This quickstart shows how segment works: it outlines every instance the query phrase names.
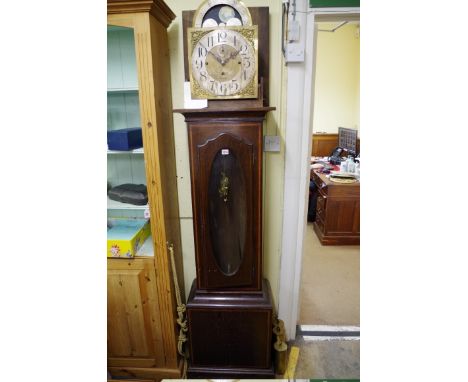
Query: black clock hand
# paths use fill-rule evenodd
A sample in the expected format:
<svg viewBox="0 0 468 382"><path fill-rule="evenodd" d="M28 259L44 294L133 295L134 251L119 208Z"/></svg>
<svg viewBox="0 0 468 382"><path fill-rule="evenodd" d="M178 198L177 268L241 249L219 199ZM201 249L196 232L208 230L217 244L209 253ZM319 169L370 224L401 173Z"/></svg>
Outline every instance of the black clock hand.
<svg viewBox="0 0 468 382"><path fill-rule="evenodd" d="M207 54L211 54L216 60L216 61L222 65L224 65L224 60L223 60L214 53L213 52L212 50L208 50L200 41L199 44L209 53Z"/></svg>
<svg viewBox="0 0 468 382"><path fill-rule="evenodd" d="M218 60L221 64L223 66L232 59L236 57L240 52L240 50L234 52L232 52L228 55L226 59L222 58L220 58L221 61ZM224 53L224 48L223 51Z"/></svg>
<svg viewBox="0 0 468 382"><path fill-rule="evenodd" d="M209 51L221 65L224 66L225 62L223 59L216 55L211 51Z"/></svg>
<svg viewBox="0 0 468 382"><path fill-rule="evenodd" d="M240 52L240 50L236 51L234 55L233 52L231 53L230 58L231 59L235 58Z"/></svg>
<svg viewBox="0 0 468 382"><path fill-rule="evenodd" d="M231 52L226 61L224 62L226 63L232 59L233 59L240 53L240 49L239 51Z"/></svg>

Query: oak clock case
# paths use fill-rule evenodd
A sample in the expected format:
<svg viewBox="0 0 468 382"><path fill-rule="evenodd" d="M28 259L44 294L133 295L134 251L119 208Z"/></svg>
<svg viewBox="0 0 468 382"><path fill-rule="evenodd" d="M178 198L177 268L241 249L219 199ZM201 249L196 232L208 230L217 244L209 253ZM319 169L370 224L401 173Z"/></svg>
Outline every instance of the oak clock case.
<svg viewBox="0 0 468 382"><path fill-rule="evenodd" d="M274 108L260 107L217 110L215 106L209 110L177 110L185 116L188 130L197 279L193 282L187 305L189 352L188 378L275 378L272 363L272 337L273 303L269 283L262 275L262 126L267 112Z"/></svg>
<svg viewBox="0 0 468 382"><path fill-rule="evenodd" d="M231 27L210 29L204 28L192 28L188 29L189 41L190 78L192 98L199 99L257 98L258 94L258 36L257 26L237 28Z"/></svg>
<svg viewBox="0 0 468 382"><path fill-rule="evenodd" d="M190 357L187 374L189 378L274 378L272 358L272 337L273 303L269 283L262 275L262 159L263 123L268 112L276 108L267 105L268 81L269 14L268 7L245 8L251 16L251 24L235 28L219 26L219 20L214 20L218 25L198 29L215 11L229 3L237 10L242 10L243 4L235 0L219 2L211 0L202 4L198 11L183 11L185 63L185 77L195 88L200 85L202 74L224 83L232 83L247 64L235 60L242 52L234 42L235 32L241 33L257 29L256 66L254 83L257 93L248 97L232 97L243 91L234 86L219 88L210 95L204 95L208 100L208 107L201 109L178 109L174 111L184 115L188 132L196 269L196 274L187 303L188 332ZM234 13L226 10L223 17L230 17ZM211 66L210 73L201 70ZM229 30L226 36L217 34Z"/></svg>

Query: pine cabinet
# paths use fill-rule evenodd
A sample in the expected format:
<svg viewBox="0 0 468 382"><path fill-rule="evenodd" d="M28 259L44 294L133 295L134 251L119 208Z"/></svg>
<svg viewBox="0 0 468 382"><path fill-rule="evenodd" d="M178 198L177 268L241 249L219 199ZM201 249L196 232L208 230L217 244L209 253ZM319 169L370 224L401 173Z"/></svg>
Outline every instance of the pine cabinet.
<svg viewBox="0 0 468 382"><path fill-rule="evenodd" d="M175 291L168 243L173 245L177 277L182 287L183 280L181 246L173 128L169 54L167 28L175 16L162 0L107 0L108 64L108 123L107 130L141 127L144 147L126 152L108 151L108 185L111 187L125 183L145 184L148 192L148 205L138 206L108 200L108 218L142 218L149 213L151 234L133 258L108 258L107 282L108 308L107 332L108 352L108 370L113 377L157 381L164 378L181 378L182 363L177 351L178 332Z"/></svg>

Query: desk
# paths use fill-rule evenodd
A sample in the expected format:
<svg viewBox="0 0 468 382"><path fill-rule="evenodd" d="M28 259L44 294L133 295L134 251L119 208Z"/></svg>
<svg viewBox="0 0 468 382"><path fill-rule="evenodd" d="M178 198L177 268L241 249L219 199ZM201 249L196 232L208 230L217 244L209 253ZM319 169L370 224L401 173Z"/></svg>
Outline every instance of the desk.
<svg viewBox="0 0 468 382"><path fill-rule="evenodd" d="M360 245L360 183L344 184L331 182L324 174L311 170L311 178L317 187L317 196L316 219L313 226L316 233L322 245Z"/></svg>

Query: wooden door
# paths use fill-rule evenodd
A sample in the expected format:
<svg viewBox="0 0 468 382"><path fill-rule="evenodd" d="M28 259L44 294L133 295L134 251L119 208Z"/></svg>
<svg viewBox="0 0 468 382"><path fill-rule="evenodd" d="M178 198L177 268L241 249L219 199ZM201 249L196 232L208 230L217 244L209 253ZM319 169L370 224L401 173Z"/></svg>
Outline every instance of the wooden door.
<svg viewBox="0 0 468 382"><path fill-rule="evenodd" d="M344 236L359 236L359 200L355 200L354 198L342 198L340 199L331 199L326 208L326 230L325 234L329 235Z"/></svg>
<svg viewBox="0 0 468 382"><path fill-rule="evenodd" d="M196 245L198 285L200 289L231 288L258 290L261 285L261 174L261 123L224 122L220 124L194 124L189 126L189 135L191 150L192 180L195 236Z"/></svg>
<svg viewBox="0 0 468 382"><path fill-rule="evenodd" d="M117 259L109 259L107 280L108 286L107 324L108 342L108 353L109 367L113 365L135 367L156 367L164 365L164 349L162 339L161 323L158 306L158 297L156 289L156 277L153 258L146 259L133 259L129 260Z"/></svg>
<svg viewBox="0 0 468 382"><path fill-rule="evenodd" d="M271 310L246 308L226 309L221 308L213 309L189 309L191 341L191 365L205 367L232 367L255 368L269 368L271 364ZM209 340L205 337L210 333Z"/></svg>

